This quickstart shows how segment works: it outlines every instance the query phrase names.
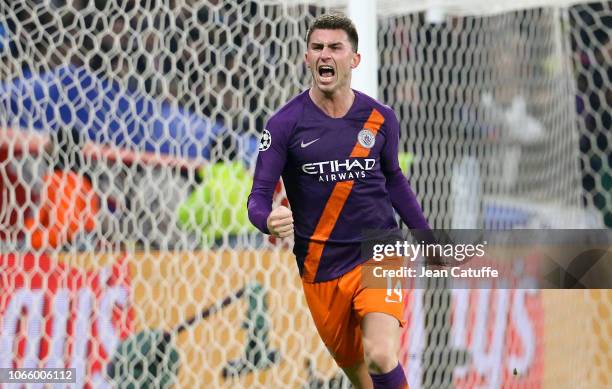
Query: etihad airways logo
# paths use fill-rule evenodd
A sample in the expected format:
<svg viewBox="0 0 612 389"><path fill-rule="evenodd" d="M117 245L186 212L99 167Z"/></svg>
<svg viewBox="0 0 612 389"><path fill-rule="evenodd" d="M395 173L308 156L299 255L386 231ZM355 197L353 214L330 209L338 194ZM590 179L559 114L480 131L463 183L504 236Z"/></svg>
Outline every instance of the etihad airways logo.
<svg viewBox="0 0 612 389"><path fill-rule="evenodd" d="M358 159L332 160L303 164L302 169L303 172L310 175L319 175L318 180L321 182L331 182L349 180L360 178L365 178L366 174L365 172L373 169L375 165L376 161L374 158L360 158Z"/></svg>

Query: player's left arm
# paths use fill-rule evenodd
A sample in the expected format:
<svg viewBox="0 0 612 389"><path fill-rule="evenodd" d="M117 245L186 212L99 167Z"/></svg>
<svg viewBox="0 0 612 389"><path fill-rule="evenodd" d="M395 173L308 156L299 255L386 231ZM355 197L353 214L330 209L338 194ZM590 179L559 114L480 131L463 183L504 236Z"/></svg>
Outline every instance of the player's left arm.
<svg viewBox="0 0 612 389"><path fill-rule="evenodd" d="M430 231L430 227L424 215L420 205L407 179L403 174L400 167L398 157L399 131L399 123L393 111L389 110L390 111L385 120L386 138L381 155L381 167L386 179L386 188L388 192L393 206L405 224L412 230L421 230Z"/></svg>
<svg viewBox="0 0 612 389"><path fill-rule="evenodd" d="M399 130L399 123L394 112L391 110L385 121L386 127L386 141L381 154L381 167L386 178L386 187L390 197L393 206L403 221L411 230L415 238L419 241L429 244L433 244L437 243L437 239L430 227L425 217L418 201L414 193L411 188L408 180L401 171L398 158ZM431 256L426 258L426 264L435 268L447 265L443 259L436 256Z"/></svg>

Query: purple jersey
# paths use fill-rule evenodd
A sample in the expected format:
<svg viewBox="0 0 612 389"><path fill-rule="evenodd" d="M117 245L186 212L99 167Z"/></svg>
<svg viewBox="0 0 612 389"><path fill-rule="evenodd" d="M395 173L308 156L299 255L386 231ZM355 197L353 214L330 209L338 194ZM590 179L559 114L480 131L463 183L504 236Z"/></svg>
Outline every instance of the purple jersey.
<svg viewBox="0 0 612 389"><path fill-rule="evenodd" d="M362 234L365 229L393 230L397 228L393 208L397 211L404 222L412 229L429 229L420 207L406 179L401 172L398 161L399 124L394 113L390 108L355 90L355 100L346 115L341 118L331 118L313 103L307 90L290 101L270 118L262 135L251 194L248 203L249 216L254 225L264 233L269 233L266 222L270 212L275 185L282 176L294 220L295 243L293 251L296 257L300 274L305 282L319 282L338 278L369 258L362 258L361 249Z"/></svg>

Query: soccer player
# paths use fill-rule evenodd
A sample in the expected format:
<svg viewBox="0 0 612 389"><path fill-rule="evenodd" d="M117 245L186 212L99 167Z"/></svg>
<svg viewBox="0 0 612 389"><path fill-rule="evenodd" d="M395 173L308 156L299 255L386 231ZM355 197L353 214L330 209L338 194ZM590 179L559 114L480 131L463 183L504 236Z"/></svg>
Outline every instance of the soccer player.
<svg viewBox="0 0 612 389"><path fill-rule="evenodd" d="M407 388L407 381L398 358L403 302L399 299L386 299L386 290L365 288L361 284L361 264L369 258L362 258L361 243L363 229L393 230L397 228L393 209L411 229L430 229L406 178L402 174L398 161L399 123L393 110L350 87L352 69L356 68L360 61L357 32L351 20L343 15L323 15L314 21L306 35L307 49L304 60L312 76L312 86L291 100L270 118L262 134L252 190L248 202L249 219L261 231L281 238L295 235L294 249L306 299L319 334L334 358L356 388L394 389ZM282 174L291 209L281 206L271 210L273 189Z"/></svg>

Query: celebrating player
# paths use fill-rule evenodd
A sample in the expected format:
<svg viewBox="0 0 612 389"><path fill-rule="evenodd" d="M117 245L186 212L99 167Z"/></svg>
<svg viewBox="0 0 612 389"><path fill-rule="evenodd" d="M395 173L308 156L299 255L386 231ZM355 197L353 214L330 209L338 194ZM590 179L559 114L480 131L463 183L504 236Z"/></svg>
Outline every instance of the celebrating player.
<svg viewBox="0 0 612 389"><path fill-rule="evenodd" d="M385 290L364 287L361 283L361 265L368 259L361 256L361 242L364 229L392 230L397 228L393 208L411 229L430 229L406 178L402 174L398 161L399 122L390 108L351 88L351 72L360 62L357 32L351 20L343 15L323 15L315 20L307 33L305 62L312 75L312 88L296 96L270 118L262 135L252 189L248 202L249 218L261 231L281 238L295 235L294 249L308 305L320 336L336 361L356 388L394 389L407 388L407 381L398 358L403 302L399 299L388 299ZM271 210L274 187L282 174L291 209L281 206Z"/></svg>

